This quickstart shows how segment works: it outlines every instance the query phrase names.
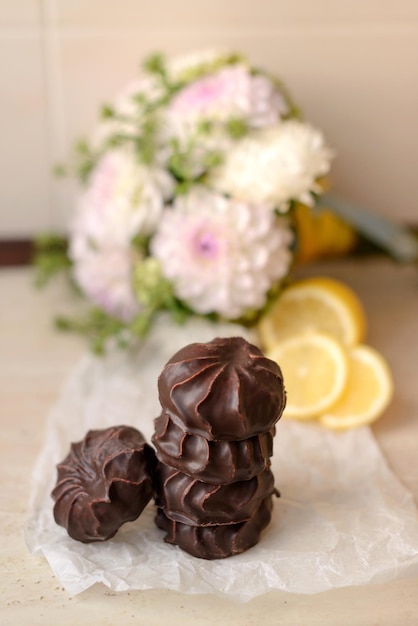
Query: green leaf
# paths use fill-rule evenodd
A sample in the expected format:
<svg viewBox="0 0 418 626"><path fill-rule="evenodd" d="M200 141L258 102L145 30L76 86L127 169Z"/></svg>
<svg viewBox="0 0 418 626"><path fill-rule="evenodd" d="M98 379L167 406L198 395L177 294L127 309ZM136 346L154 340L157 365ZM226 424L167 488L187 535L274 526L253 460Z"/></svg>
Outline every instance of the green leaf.
<svg viewBox="0 0 418 626"><path fill-rule="evenodd" d="M33 265L35 269L35 286L42 287L49 283L52 278L59 273L64 272L68 272L72 264L67 254L67 240L61 236L54 233L42 233L35 238L34 243Z"/></svg>
<svg viewBox="0 0 418 626"><path fill-rule="evenodd" d="M135 335L141 338L145 337L150 327L152 315L150 312L146 312L140 314L134 318L134 320L130 323L129 327L131 332Z"/></svg>
<svg viewBox="0 0 418 626"><path fill-rule="evenodd" d="M102 106L100 113L101 118L105 120L114 118L116 114L114 108L110 105L106 104Z"/></svg>
<svg viewBox="0 0 418 626"><path fill-rule="evenodd" d="M166 70L164 56L160 53L155 53L146 58L143 64L143 68L146 72L162 76L166 76Z"/></svg>
<svg viewBox="0 0 418 626"><path fill-rule="evenodd" d="M204 119L200 121L199 120L197 127L197 132L200 134L209 135L213 128L214 124L213 120L208 119Z"/></svg>
<svg viewBox="0 0 418 626"><path fill-rule="evenodd" d="M233 139L240 139L248 133L248 125L244 119L236 118L232 118L227 121L227 130Z"/></svg>
<svg viewBox="0 0 418 626"><path fill-rule="evenodd" d="M75 150L79 155L86 156L91 154L91 150L87 140L83 139L81 139L76 142L75 146Z"/></svg>
<svg viewBox="0 0 418 626"><path fill-rule="evenodd" d="M204 62L192 67L185 69L181 74L181 79L183 86L205 76L216 72L228 65L233 65L242 62L246 62L243 56L237 53L231 53L229 54L223 54L210 61Z"/></svg>
<svg viewBox="0 0 418 626"><path fill-rule="evenodd" d="M222 163L223 159L223 155L219 152L216 151L212 151L207 153L204 158L204 165L206 169L211 169L218 166Z"/></svg>
<svg viewBox="0 0 418 626"><path fill-rule="evenodd" d="M67 167L62 164L56 164L53 168L53 174L58 177L64 177L69 175L69 171Z"/></svg>
<svg viewBox="0 0 418 626"><path fill-rule="evenodd" d="M85 316L77 318L72 318L60 316L55 319L55 324L57 329L68 332L75 332L85 336L89 341L90 346L93 352L97 354L103 354L107 343L110 339L114 339L121 347L128 345L126 334L128 330L127 324L97 308L92 308Z"/></svg>

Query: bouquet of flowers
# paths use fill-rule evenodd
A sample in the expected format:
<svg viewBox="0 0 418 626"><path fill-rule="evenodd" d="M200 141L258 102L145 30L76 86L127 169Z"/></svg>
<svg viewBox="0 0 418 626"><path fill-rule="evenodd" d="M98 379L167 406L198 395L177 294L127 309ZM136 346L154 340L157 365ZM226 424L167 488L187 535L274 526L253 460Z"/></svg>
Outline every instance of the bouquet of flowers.
<svg viewBox="0 0 418 626"><path fill-rule="evenodd" d="M88 333L99 351L109 335L125 341L128 336L145 334L156 313L166 309L179 321L191 314L244 323L254 321L291 271L296 246L293 217L295 205L313 206L322 192L322 181L330 169L333 153L320 130L303 121L283 84L272 75L251 66L242 55L211 51L196 55L168 60L157 54L146 60L143 77L129 85L112 106L103 107L102 120L90 142L79 143L74 166L83 186L69 234L68 260L75 283L94 308L84 320L61 320L60 325Z"/></svg>

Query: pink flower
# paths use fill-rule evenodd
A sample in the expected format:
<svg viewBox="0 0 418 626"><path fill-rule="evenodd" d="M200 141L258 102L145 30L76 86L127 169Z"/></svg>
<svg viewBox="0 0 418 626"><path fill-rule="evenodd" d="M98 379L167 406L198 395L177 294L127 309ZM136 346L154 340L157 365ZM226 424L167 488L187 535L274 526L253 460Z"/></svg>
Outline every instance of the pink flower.
<svg viewBox="0 0 418 626"><path fill-rule="evenodd" d="M265 305L268 292L272 285L287 274L291 259L290 247L293 237L286 221L278 220L272 211L262 205L252 205L230 199L201 187L197 187L188 194L177 198L172 209L165 210L156 234L151 241L151 252L160 261L164 277L171 281L175 294L195 311L204 314L214 312L228 319L238 318L249 309L260 309Z"/></svg>
<svg viewBox="0 0 418 626"><path fill-rule="evenodd" d="M267 77L259 75L253 76L244 65L234 65L224 67L216 73L206 76L191 83L180 91L173 99L169 108L169 114L173 119L186 120L208 119L216 121L226 121L231 118L243 118L248 121L249 125L259 127L273 124L278 122L282 114L286 112L287 106L284 100L272 83Z"/></svg>
<svg viewBox="0 0 418 626"><path fill-rule="evenodd" d="M150 235L155 229L163 209L165 197L172 192L173 183L168 173L157 168L147 168L138 162L133 152L127 150L110 152L104 156L97 166L86 190L82 196L71 230L69 255L74 265L74 277L79 286L89 299L108 313L124 321L129 321L139 310L132 286L132 276L134 260L134 253L131 243L136 234Z"/></svg>

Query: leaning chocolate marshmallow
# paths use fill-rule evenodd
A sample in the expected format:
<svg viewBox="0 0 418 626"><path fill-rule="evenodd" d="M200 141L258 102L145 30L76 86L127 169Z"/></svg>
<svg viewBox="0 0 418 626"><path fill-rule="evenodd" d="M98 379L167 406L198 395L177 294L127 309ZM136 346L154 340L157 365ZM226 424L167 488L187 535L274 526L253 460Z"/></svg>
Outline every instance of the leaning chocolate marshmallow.
<svg viewBox="0 0 418 626"><path fill-rule="evenodd" d="M54 510L55 521L66 528L68 533L72 538L85 543L106 540L114 536L122 524L136 519L151 499L154 492L153 482L156 460L153 448L147 444L142 434L136 429L126 426L118 426L100 430L90 430L82 441L71 444L70 452L62 462L57 465L58 477L52 496L55 501Z"/></svg>
<svg viewBox="0 0 418 626"><path fill-rule="evenodd" d="M210 342L190 344L179 351L167 362L159 378L158 383L160 403L171 419L189 433L198 435L209 440L242 440L271 430L280 417L285 406L285 394L281 370L277 364L264 356L258 348L240 337L217 338Z"/></svg>

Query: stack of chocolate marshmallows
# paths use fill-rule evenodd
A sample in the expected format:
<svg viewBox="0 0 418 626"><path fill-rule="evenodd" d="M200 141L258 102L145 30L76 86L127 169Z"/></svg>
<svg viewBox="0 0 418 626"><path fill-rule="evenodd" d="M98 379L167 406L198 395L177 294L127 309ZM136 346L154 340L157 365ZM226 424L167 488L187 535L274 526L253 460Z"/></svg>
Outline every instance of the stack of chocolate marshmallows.
<svg viewBox="0 0 418 626"><path fill-rule="evenodd" d="M159 397L162 408L161 414L155 421L155 431L152 440L156 449L158 464L156 481L157 525L166 532L165 541L177 545L194 556L211 559L227 557L244 551L257 543L261 532L270 522L275 489L270 464L275 426L285 407L285 395L282 375L278 365L265 357L259 350L239 336L188 345L175 354L165 366L158 380Z"/></svg>

